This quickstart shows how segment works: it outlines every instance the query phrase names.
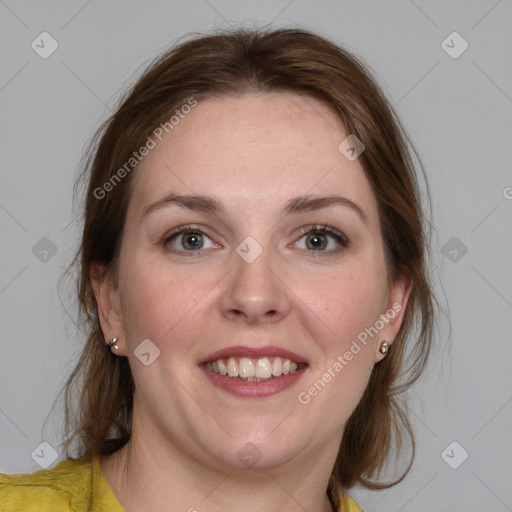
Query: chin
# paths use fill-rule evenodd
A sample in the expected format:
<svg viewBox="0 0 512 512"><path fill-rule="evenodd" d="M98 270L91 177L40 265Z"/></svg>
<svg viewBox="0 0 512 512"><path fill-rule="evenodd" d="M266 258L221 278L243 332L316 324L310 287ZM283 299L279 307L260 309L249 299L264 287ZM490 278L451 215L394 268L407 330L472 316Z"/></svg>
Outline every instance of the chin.
<svg viewBox="0 0 512 512"><path fill-rule="evenodd" d="M239 435L234 435L224 446L220 453L214 457L225 465L239 469L267 469L274 468L286 463L292 459L302 451L302 444L300 440L294 438L291 432L284 430L280 432L275 428L279 423L275 421L271 429L265 430L262 434L262 429L252 430L247 430Z"/></svg>

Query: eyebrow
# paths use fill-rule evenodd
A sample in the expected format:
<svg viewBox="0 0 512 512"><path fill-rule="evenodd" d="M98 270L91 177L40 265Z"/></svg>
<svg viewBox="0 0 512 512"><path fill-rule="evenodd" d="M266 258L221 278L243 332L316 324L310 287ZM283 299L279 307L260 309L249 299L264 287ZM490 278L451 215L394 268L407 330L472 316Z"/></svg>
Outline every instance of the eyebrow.
<svg viewBox="0 0 512 512"><path fill-rule="evenodd" d="M142 215L142 218L153 212L169 205L177 205L185 209L219 215L227 212L223 203L211 196L199 195L183 195L172 193L147 206ZM368 225L368 218L362 208L354 202L347 198L335 195L321 196L301 195L290 200L286 203L283 209L283 214L297 214L327 208L331 206L338 205L344 206L349 208L356 212L363 222Z"/></svg>

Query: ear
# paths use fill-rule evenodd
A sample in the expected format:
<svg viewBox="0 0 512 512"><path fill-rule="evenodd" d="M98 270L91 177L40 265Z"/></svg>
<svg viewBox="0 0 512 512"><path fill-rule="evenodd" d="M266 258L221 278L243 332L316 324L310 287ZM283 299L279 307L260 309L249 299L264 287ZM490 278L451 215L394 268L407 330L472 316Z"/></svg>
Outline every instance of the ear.
<svg viewBox="0 0 512 512"><path fill-rule="evenodd" d="M385 325L379 331L378 336L374 339L376 340L374 362L376 363L382 360L387 355L380 352L381 344L386 340L391 348L391 346L402 324L409 300L410 295L412 290L413 282L412 278L403 275L392 287L389 292L385 306L378 319Z"/></svg>
<svg viewBox="0 0 512 512"><path fill-rule="evenodd" d="M106 272L103 265L96 264L91 267L91 284L95 295L98 311L99 322L105 338L105 344L108 346L109 341L114 338L118 339L117 345L119 348L115 355L125 355L126 348L123 337L123 326L121 305L118 287L113 276L108 272Z"/></svg>

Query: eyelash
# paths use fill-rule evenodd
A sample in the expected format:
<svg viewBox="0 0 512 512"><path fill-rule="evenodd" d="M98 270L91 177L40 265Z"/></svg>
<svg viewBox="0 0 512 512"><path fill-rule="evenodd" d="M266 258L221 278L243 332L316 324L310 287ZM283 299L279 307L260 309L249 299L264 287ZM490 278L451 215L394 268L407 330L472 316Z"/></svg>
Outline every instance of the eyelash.
<svg viewBox="0 0 512 512"><path fill-rule="evenodd" d="M327 225L312 225L301 228L299 239L300 239L309 234L325 234L332 237L342 248L326 251L321 251L306 249L304 250L311 255L310 256L315 257L320 254L327 256L337 253L350 246L350 241L343 233ZM162 238L161 243L169 252L179 254L186 253L190 255L193 254L199 255L202 249L186 251L184 250L169 249L168 244L176 237L181 234L200 234L208 236L208 235L198 228L192 225L185 225L177 228Z"/></svg>
<svg viewBox="0 0 512 512"><path fill-rule="evenodd" d="M320 225L312 225L301 228L299 240L305 236L311 234L323 234L331 237L342 247L333 250L325 251L321 251L306 249L305 250L308 255L312 257L317 257L318 255L329 256L340 252L349 247L350 243L349 239L341 232L327 225Z"/></svg>

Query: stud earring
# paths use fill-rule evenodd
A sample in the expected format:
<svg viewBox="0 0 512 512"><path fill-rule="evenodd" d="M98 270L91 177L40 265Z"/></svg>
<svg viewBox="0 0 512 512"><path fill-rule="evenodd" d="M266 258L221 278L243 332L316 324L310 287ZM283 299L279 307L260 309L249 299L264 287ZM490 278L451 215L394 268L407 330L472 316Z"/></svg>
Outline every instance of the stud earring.
<svg viewBox="0 0 512 512"><path fill-rule="evenodd" d="M118 352L119 348L117 344L116 345L117 339L117 338L113 338L109 343L109 348L112 349L112 346L116 352L117 350Z"/></svg>
<svg viewBox="0 0 512 512"><path fill-rule="evenodd" d="M383 341L379 349L379 351L383 354L387 354L389 350L389 344L387 341Z"/></svg>

